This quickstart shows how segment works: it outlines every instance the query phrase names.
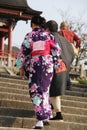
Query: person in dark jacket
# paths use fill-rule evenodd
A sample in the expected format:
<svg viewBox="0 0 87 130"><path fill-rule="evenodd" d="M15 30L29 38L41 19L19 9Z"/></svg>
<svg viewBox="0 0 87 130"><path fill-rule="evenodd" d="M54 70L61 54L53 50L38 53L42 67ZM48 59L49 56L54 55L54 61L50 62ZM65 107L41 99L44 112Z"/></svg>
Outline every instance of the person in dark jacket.
<svg viewBox="0 0 87 130"><path fill-rule="evenodd" d="M65 94L66 85L67 81L67 77L70 69L70 66L73 60L75 55L74 56L74 52L71 44L69 44L69 43L64 37L59 35L58 32L58 24L55 22L57 21L51 20L47 22L46 25L46 31L47 31L52 34L53 34L55 38L55 42L58 43L62 51L61 53L61 57L65 64L67 68L67 70L63 72L57 73L54 72L54 74L51 85L50 90L50 97L52 105L56 113L56 116L50 119L53 120L59 120L63 121L63 116L61 110L61 96Z"/></svg>

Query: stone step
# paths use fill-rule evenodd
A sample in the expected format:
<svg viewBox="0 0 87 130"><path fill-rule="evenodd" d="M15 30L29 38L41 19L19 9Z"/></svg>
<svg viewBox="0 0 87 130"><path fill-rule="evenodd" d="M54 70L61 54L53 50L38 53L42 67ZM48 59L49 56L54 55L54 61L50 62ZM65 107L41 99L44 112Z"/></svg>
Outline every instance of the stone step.
<svg viewBox="0 0 87 130"><path fill-rule="evenodd" d="M30 110L34 111L34 110L33 106L31 102L23 104L19 103L17 107L17 103L19 102L15 103L11 102L13 103L9 105L8 106L6 102L6 105L4 105L3 104L0 106L0 110L2 113L3 114L7 113L8 114L9 114L8 111L8 109L11 113L10 114L12 114L12 113L10 110L15 111L15 115L16 117L19 111L19 115L20 113L22 117L22 114L27 112L27 113L29 116L28 111L30 114ZM74 107L70 106L66 106L62 105L62 112L65 113L73 114L77 114L80 115L78 114L83 115L87 115L87 109L85 108ZM5 102L3 103L5 104ZM13 113L14 114L14 111Z"/></svg>
<svg viewBox="0 0 87 130"><path fill-rule="evenodd" d="M33 130L31 129L23 128L19 128L9 127L0 127L0 130Z"/></svg>
<svg viewBox="0 0 87 130"><path fill-rule="evenodd" d="M16 88L18 89L12 88L14 87L11 88L7 86L8 87L4 87L0 86L0 92L5 93L3 92L12 93L21 94L26 95L27 94L28 96L28 86L26 86L26 90L24 84L23 86L17 85L16 84ZM85 91L86 92L74 91L70 91L66 90L65 94L68 95L74 96L87 97L87 92ZM11 84L10 84L11 86L13 85ZM22 89L21 90L21 88L22 88Z"/></svg>
<svg viewBox="0 0 87 130"><path fill-rule="evenodd" d="M0 106L2 107L6 107L17 108L28 109L32 109L32 104L30 100L29 98L29 101L23 101L17 100L13 100L9 99L11 100L7 99L0 99ZM83 102L81 102L70 100L72 101L68 100L62 99L62 105L64 106L76 108L86 109L87 107L87 103Z"/></svg>
<svg viewBox="0 0 87 130"><path fill-rule="evenodd" d="M9 76L7 77L0 77L0 83L2 81L7 82L7 81L11 83L15 83L26 84L27 86L28 81L26 80L22 80L18 77L20 76ZM85 85L77 83L72 83L72 87L85 88L87 89L87 85L83 84Z"/></svg>
<svg viewBox="0 0 87 130"><path fill-rule="evenodd" d="M16 100L21 101L30 101L29 95L19 94L14 93L0 92L0 101L3 100L9 99L10 100L15 100L18 101ZM69 104L71 100L72 101L73 101L73 105L75 102L74 101L77 101L77 105L79 100L81 102L83 102L82 105L80 103L80 107L84 104L85 104L84 107L86 105L87 99L87 98L75 96L76 97L72 96L62 96L63 101L65 98L65 100L69 100ZM65 102L65 104L66 104L66 103ZM71 102L71 104L72 104L72 103ZM75 105L76 105L76 104L75 103Z"/></svg>
<svg viewBox="0 0 87 130"><path fill-rule="evenodd" d="M9 83L7 87L6 84L3 86L0 85L0 92L4 92L13 93L26 95L27 94L28 96L28 87L26 84L26 89L24 85L21 87L21 85L17 84L16 83L14 88L13 83L10 84ZM68 95L69 93L70 96L72 92L72 95L76 95L77 94L83 96L87 93L84 89L84 91L82 91L78 89L78 91L73 90L75 91L71 90L73 91L67 91L66 89L66 94ZM10 86L10 87L9 88L9 86ZM15 87L16 87L16 88L15 89ZM21 90L21 88L22 88L22 89ZM67 93L68 93L68 94L67 94Z"/></svg>
<svg viewBox="0 0 87 130"><path fill-rule="evenodd" d="M12 116L16 118L17 117L22 117L31 118L35 117L35 113L34 110L30 110L26 109L27 110L21 109L8 108L0 107L0 116Z"/></svg>
<svg viewBox="0 0 87 130"><path fill-rule="evenodd" d="M85 108L74 107L66 106L62 105L62 112L65 113L74 114L87 115L87 108L83 109Z"/></svg>
<svg viewBox="0 0 87 130"><path fill-rule="evenodd" d="M35 122L35 118L25 118L15 117L17 118L13 117L11 117L7 116L9 117L0 116L0 123L1 121L0 126L3 127L8 127L23 128L30 128L31 129L34 124L35 126L36 120ZM66 121L62 122L54 121L50 121L50 126L46 126L42 129L44 130L48 130L46 129L51 130L87 130L87 124L86 123L82 123L68 122Z"/></svg>
<svg viewBox="0 0 87 130"><path fill-rule="evenodd" d="M12 87L12 88L0 86L0 92L4 92L11 93L19 94L28 95L29 91L28 93L28 88L24 89L20 89L18 88L16 89Z"/></svg>
<svg viewBox="0 0 87 130"><path fill-rule="evenodd" d="M72 86L80 88L87 88L87 84L83 84L85 85L77 83L72 83Z"/></svg>
<svg viewBox="0 0 87 130"><path fill-rule="evenodd" d="M0 73L3 74L7 74L5 73L9 74L8 73L5 69L1 68L3 69L0 68Z"/></svg>
<svg viewBox="0 0 87 130"><path fill-rule="evenodd" d="M7 83L3 81L0 81L0 86L2 87L3 86L9 88L22 89L26 89L24 90L28 89L28 84L22 84L24 83L20 84L15 82L16 83L7 82Z"/></svg>
<svg viewBox="0 0 87 130"><path fill-rule="evenodd" d="M7 73L6 69L3 67L1 68L0 66L0 73Z"/></svg>
<svg viewBox="0 0 87 130"><path fill-rule="evenodd" d="M7 83L7 84L3 82L0 81L0 84L1 82L2 86L0 86L1 88L3 86L9 88L13 88L17 90L17 89L23 89L23 90L27 91L25 93L29 92L26 90L28 90L28 86L27 85L23 85L11 83ZM86 103L87 102L87 98L79 98L80 97L76 98L78 97L73 97L74 100L79 100L80 99L81 100L82 99L83 102L83 99ZM87 97L87 93L82 93L80 92L80 94L81 96L86 95ZM67 98L68 97L68 99L69 97L71 101L72 96L69 96L67 95L67 97L64 97ZM70 91L67 91L65 92L69 94L70 93L73 93ZM74 90L75 94L72 94L72 95L76 96L74 95L78 93L79 95L79 92L76 93L76 91L75 92ZM4 90L7 92L6 90L8 89ZM22 90L21 90L21 94L22 92ZM10 91L11 91L11 90L10 89ZM19 91L20 90L18 90L18 91ZM2 94L3 96L3 93Z"/></svg>
<svg viewBox="0 0 87 130"><path fill-rule="evenodd" d="M27 82L29 81L20 79L12 78L8 78L10 77L6 78L0 77L0 81L6 82L9 83L14 83L26 85L29 83ZM14 77L14 76L13 75L13 77Z"/></svg>
<svg viewBox="0 0 87 130"><path fill-rule="evenodd" d="M0 78L6 78L9 79L7 78L14 79L19 79L20 80L21 79L19 75L12 74L13 72L11 70L11 74L9 73L0 73Z"/></svg>
<svg viewBox="0 0 87 130"><path fill-rule="evenodd" d="M11 91L18 93L16 92L20 93L20 90L21 89L26 90L27 89L28 90L28 85L24 85L22 84L21 86L21 84L7 83L7 84L3 82L1 82L0 87L2 89L0 89L3 93L4 91L13 92ZM87 91L83 90L85 91L80 91L82 90L78 91L80 90L76 91L75 90L73 91L74 90L70 91L66 90L66 93L64 94L69 95L76 96L87 97ZM26 91L23 93L27 93L29 92L27 91ZM22 90L21 93L22 93L24 92ZM13 90L15 89L16 87L16 90ZM19 90L17 91L18 88ZM14 89L12 89L13 87ZM4 86L4 87L3 88L3 86ZM6 87L6 88L5 89L5 87ZM8 88L8 89L7 90L7 88ZM81 87L81 89L82 89L82 88Z"/></svg>
<svg viewBox="0 0 87 130"><path fill-rule="evenodd" d="M82 102L78 101L80 102L76 101L70 100L72 101L68 100L62 99L62 103L64 106L75 107L83 108L87 108L87 103L86 102Z"/></svg>
<svg viewBox="0 0 87 130"><path fill-rule="evenodd" d="M14 93L1 92L0 93L0 99L9 99L14 100L27 101L29 100L29 95L18 94Z"/></svg>
<svg viewBox="0 0 87 130"><path fill-rule="evenodd" d="M30 110L28 109L32 110L33 106L31 102L27 101L14 100L8 99L3 99L1 100L0 98L0 107L7 107L17 109L15 108L19 109Z"/></svg>
<svg viewBox="0 0 87 130"><path fill-rule="evenodd" d="M87 92L83 92L73 91L66 90L65 95L78 96L83 97L87 97Z"/></svg>
<svg viewBox="0 0 87 130"><path fill-rule="evenodd" d="M11 95L12 93L13 97L15 93L16 95L19 94L20 94L21 97L22 95L26 97L26 96L30 96L29 95L28 91L29 93L28 87L25 89L24 85L22 89L16 88L18 89L13 88L5 87L0 86L0 93L1 93L0 97L3 98L6 97L6 95L10 94ZM70 92L71 91L66 91L66 96L69 95L70 95L74 96L78 94L79 97L81 94L82 98L84 96L85 98L87 95L87 93L79 92L74 91ZM1 97L3 94L4 93L5 93L4 97ZM68 93L68 94L67 95L67 93ZM85 95L83 95L83 94L84 94ZM7 96L7 97L8 97L9 96ZM77 97L76 96L76 98L77 98ZM28 100L29 100L29 99L28 98ZM75 98L75 100L76 100L76 99ZM82 99L81 98L81 100L82 100Z"/></svg>
<svg viewBox="0 0 87 130"><path fill-rule="evenodd" d="M19 77L17 80L17 77L0 77L0 125L2 129L3 130L10 130L14 129L13 130L17 129L22 130L23 127L23 130L31 129L34 124L35 126L35 113L33 109L33 106L30 100L28 92L28 81L26 80L21 80ZM62 96L62 109L64 120L64 122L52 121L50 121L50 126L46 127L43 128L43 130L82 130L87 130L87 91L87 86L76 84L73 83L72 90L70 91L66 90L66 95L64 96Z"/></svg>
<svg viewBox="0 0 87 130"><path fill-rule="evenodd" d="M87 98L85 97L81 97L68 95L64 95L63 97L62 95L62 99L68 100L72 101L71 100L75 101L86 102L87 102Z"/></svg>
<svg viewBox="0 0 87 130"><path fill-rule="evenodd" d="M14 88L21 89L28 89L28 85L26 80L21 80L17 79L19 80L15 79L9 79L9 80L6 78L0 78L0 86L3 87L1 86ZM87 97L87 88L86 88L72 87L72 91L66 91L66 95L78 96ZM6 85L6 82L5 84L6 80L8 81ZM4 81L5 79L5 82ZM22 84L22 85L21 86L21 84ZM5 88L4 89L5 91ZM3 89L2 90L3 92ZM7 89L6 88L6 90L7 90ZM11 90L10 89L10 91L11 91Z"/></svg>
<svg viewBox="0 0 87 130"><path fill-rule="evenodd" d="M22 101L29 101L30 100L29 95L20 94L12 93L4 92L0 92L0 98L1 100L4 99L19 100ZM87 98L83 97L74 96L76 97L72 96L68 96L66 95L61 97L63 98L61 99L71 100L83 102L86 102L87 100ZM21 93L21 92L20 91L20 93Z"/></svg>
<svg viewBox="0 0 87 130"><path fill-rule="evenodd" d="M71 90L72 91L76 91L83 92L87 92L87 87L85 88L81 88L77 86L78 87L73 87L72 85Z"/></svg>
<svg viewBox="0 0 87 130"><path fill-rule="evenodd" d="M19 80L15 79L9 79L9 80L6 78L1 78L0 77L1 82L0 80L0 86L3 86L4 84L4 87L8 87L22 89L28 89L28 85L26 80L21 80L17 79ZM87 88L84 88L72 87L72 91L66 91L66 95L78 96L87 97ZM5 84L6 80L8 81L6 85L6 82ZM5 81L4 83L3 79L5 80ZM22 85L21 86L21 84L22 84ZM5 91L5 88L4 89ZM2 90L3 92L3 89ZM6 88L6 90L7 90L7 89ZM10 91L11 91L11 90L10 89Z"/></svg>

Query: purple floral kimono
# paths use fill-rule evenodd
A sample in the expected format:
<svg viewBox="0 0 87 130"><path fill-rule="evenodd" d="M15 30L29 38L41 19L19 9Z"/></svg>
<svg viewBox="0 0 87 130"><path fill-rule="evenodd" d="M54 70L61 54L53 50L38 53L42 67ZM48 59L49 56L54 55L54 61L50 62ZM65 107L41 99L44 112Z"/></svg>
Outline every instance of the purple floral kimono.
<svg viewBox="0 0 87 130"><path fill-rule="evenodd" d="M54 40L54 36L49 34L43 29L34 29L34 30L26 35L24 40L21 46L19 53L17 57L16 65L21 67L21 66L23 67L25 71L25 75L27 76L29 84L29 91L30 97L33 103L35 110L37 120L42 120L49 119L52 113L51 108L49 101L49 92L50 86L52 79L53 75L54 67L57 68L59 66L58 63L58 58L60 55L61 50L57 42L57 45L55 45ZM48 42L50 46L50 50L48 47L48 51L46 48L45 53L46 51L50 52L46 55L37 55L39 54L32 56L32 54L33 48L39 50L39 48L43 48L41 47L43 46L38 44L39 42L37 41L48 41ZM33 43L36 45L33 46L35 47L32 47ZM51 47L51 43L49 42L53 42ZM36 43L37 43L37 45L35 44Z"/></svg>

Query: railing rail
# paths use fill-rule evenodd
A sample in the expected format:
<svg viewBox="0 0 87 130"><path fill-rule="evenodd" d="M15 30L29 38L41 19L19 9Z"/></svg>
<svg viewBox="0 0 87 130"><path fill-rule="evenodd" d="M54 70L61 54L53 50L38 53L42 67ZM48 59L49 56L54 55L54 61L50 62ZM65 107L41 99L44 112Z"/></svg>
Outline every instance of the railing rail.
<svg viewBox="0 0 87 130"><path fill-rule="evenodd" d="M0 56L8 56L9 55L8 51L1 51L0 49ZM10 55L15 58L16 58L18 53L13 51L12 52Z"/></svg>

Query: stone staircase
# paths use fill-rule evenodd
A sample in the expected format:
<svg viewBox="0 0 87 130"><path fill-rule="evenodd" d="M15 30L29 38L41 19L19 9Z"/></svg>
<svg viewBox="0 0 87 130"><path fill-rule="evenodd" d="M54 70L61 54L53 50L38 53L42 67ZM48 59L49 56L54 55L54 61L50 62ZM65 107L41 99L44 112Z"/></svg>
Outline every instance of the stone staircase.
<svg viewBox="0 0 87 130"><path fill-rule="evenodd" d="M6 76L4 77L8 76L6 77L11 76L16 76L16 74L12 71L11 70L9 67L4 64L2 66L0 63L0 76ZM19 68L14 68L17 69Z"/></svg>
<svg viewBox="0 0 87 130"><path fill-rule="evenodd" d="M4 66L0 64L0 74L8 74L8 73Z"/></svg>
<svg viewBox="0 0 87 130"><path fill-rule="evenodd" d="M18 79L15 77L8 76L4 77L0 76L0 130L31 130L32 126L35 125L35 115L32 104L30 100L28 92L28 88L27 81L25 80ZM52 121L50 121L50 126L46 126L42 129L45 130L83 130L87 130L87 85L82 85L74 83L73 82L72 91L70 91L66 90L66 95L62 97L62 109L64 120L64 122Z"/></svg>

